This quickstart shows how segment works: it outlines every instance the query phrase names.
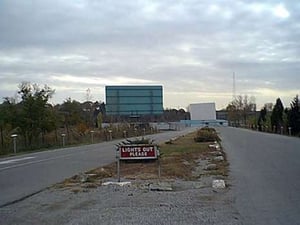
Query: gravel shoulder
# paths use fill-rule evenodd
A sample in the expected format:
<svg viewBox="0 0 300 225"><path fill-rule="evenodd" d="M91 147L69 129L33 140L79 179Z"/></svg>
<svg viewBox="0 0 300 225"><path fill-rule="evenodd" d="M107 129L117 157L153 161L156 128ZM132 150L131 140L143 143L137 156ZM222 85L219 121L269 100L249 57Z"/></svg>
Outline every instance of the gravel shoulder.
<svg viewBox="0 0 300 225"><path fill-rule="evenodd" d="M86 224L90 225L99 224L234 224L241 224L236 209L233 208L233 200L230 193L230 189L214 189L210 187L209 179L206 181L188 181L174 180L164 182L172 185L173 191L153 191L148 188L153 181L136 181L128 185L121 186L115 185L100 186L87 192L74 193L66 189L58 189L53 187L23 201L0 209L0 224L18 224L22 225L43 224L65 224L69 225L78 224Z"/></svg>

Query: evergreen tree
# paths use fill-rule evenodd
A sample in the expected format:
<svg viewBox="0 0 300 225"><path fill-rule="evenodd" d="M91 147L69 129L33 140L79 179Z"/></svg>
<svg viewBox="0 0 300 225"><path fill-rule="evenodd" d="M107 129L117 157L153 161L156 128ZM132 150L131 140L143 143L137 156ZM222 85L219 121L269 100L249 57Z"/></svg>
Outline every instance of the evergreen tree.
<svg viewBox="0 0 300 225"><path fill-rule="evenodd" d="M274 129L275 127L275 130L278 134L280 131L282 125L283 127L283 118L284 108L282 102L280 98L277 98L276 103L273 109L271 117L271 124Z"/></svg>
<svg viewBox="0 0 300 225"><path fill-rule="evenodd" d="M266 121L267 110L265 106L263 109L261 109L259 117L258 122L259 131L262 131L262 126Z"/></svg>
<svg viewBox="0 0 300 225"><path fill-rule="evenodd" d="M292 134L296 135L296 134L300 133L300 104L298 95L296 95L296 96L292 102L291 103L291 107L288 111L287 109L288 125L290 128L291 126Z"/></svg>

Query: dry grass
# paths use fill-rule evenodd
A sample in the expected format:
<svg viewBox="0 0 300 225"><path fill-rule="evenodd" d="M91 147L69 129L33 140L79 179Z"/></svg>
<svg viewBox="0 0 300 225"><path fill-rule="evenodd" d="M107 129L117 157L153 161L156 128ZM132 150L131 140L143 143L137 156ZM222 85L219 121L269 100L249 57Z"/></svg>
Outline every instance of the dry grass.
<svg viewBox="0 0 300 225"><path fill-rule="evenodd" d="M197 166L197 159L206 160L213 155L209 153L213 151L208 147L211 142L195 142L194 138L195 138L196 133L191 133L172 142L172 144L165 144L161 146L162 157L161 161L162 169L162 176L168 178L180 178L186 180L193 180L198 178L193 173L193 172ZM218 165L217 170L211 171L209 175L227 175L228 166L227 162L213 162ZM211 158L208 160L212 162Z"/></svg>

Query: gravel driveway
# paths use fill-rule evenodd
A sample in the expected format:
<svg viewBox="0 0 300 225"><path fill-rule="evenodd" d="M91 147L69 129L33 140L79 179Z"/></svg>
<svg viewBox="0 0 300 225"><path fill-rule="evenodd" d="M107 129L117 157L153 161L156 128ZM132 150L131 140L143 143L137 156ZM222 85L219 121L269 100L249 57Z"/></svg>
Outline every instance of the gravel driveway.
<svg viewBox="0 0 300 225"><path fill-rule="evenodd" d="M190 181L170 180L164 183L171 186L173 191L153 191L149 187L153 186L153 181L134 181L129 185L122 186L114 185L101 186L94 189L90 189L86 192L74 193L67 189L58 189L53 187L31 197L17 203L4 207L0 209L0 224L12 225L13 224L23 225L42 224L78 225L115 224L216 224L241 224L237 212L233 207L230 188L224 189L213 189L211 186L211 177L201 181Z"/></svg>

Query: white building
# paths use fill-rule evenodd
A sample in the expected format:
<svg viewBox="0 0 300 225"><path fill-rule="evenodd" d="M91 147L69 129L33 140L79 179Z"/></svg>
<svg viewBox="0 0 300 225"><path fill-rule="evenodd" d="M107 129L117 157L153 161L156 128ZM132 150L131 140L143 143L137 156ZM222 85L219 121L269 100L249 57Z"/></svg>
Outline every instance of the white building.
<svg viewBox="0 0 300 225"><path fill-rule="evenodd" d="M198 103L194 104L190 104L188 107L188 111L189 111L191 116L191 120L216 120L216 110L215 103Z"/></svg>

